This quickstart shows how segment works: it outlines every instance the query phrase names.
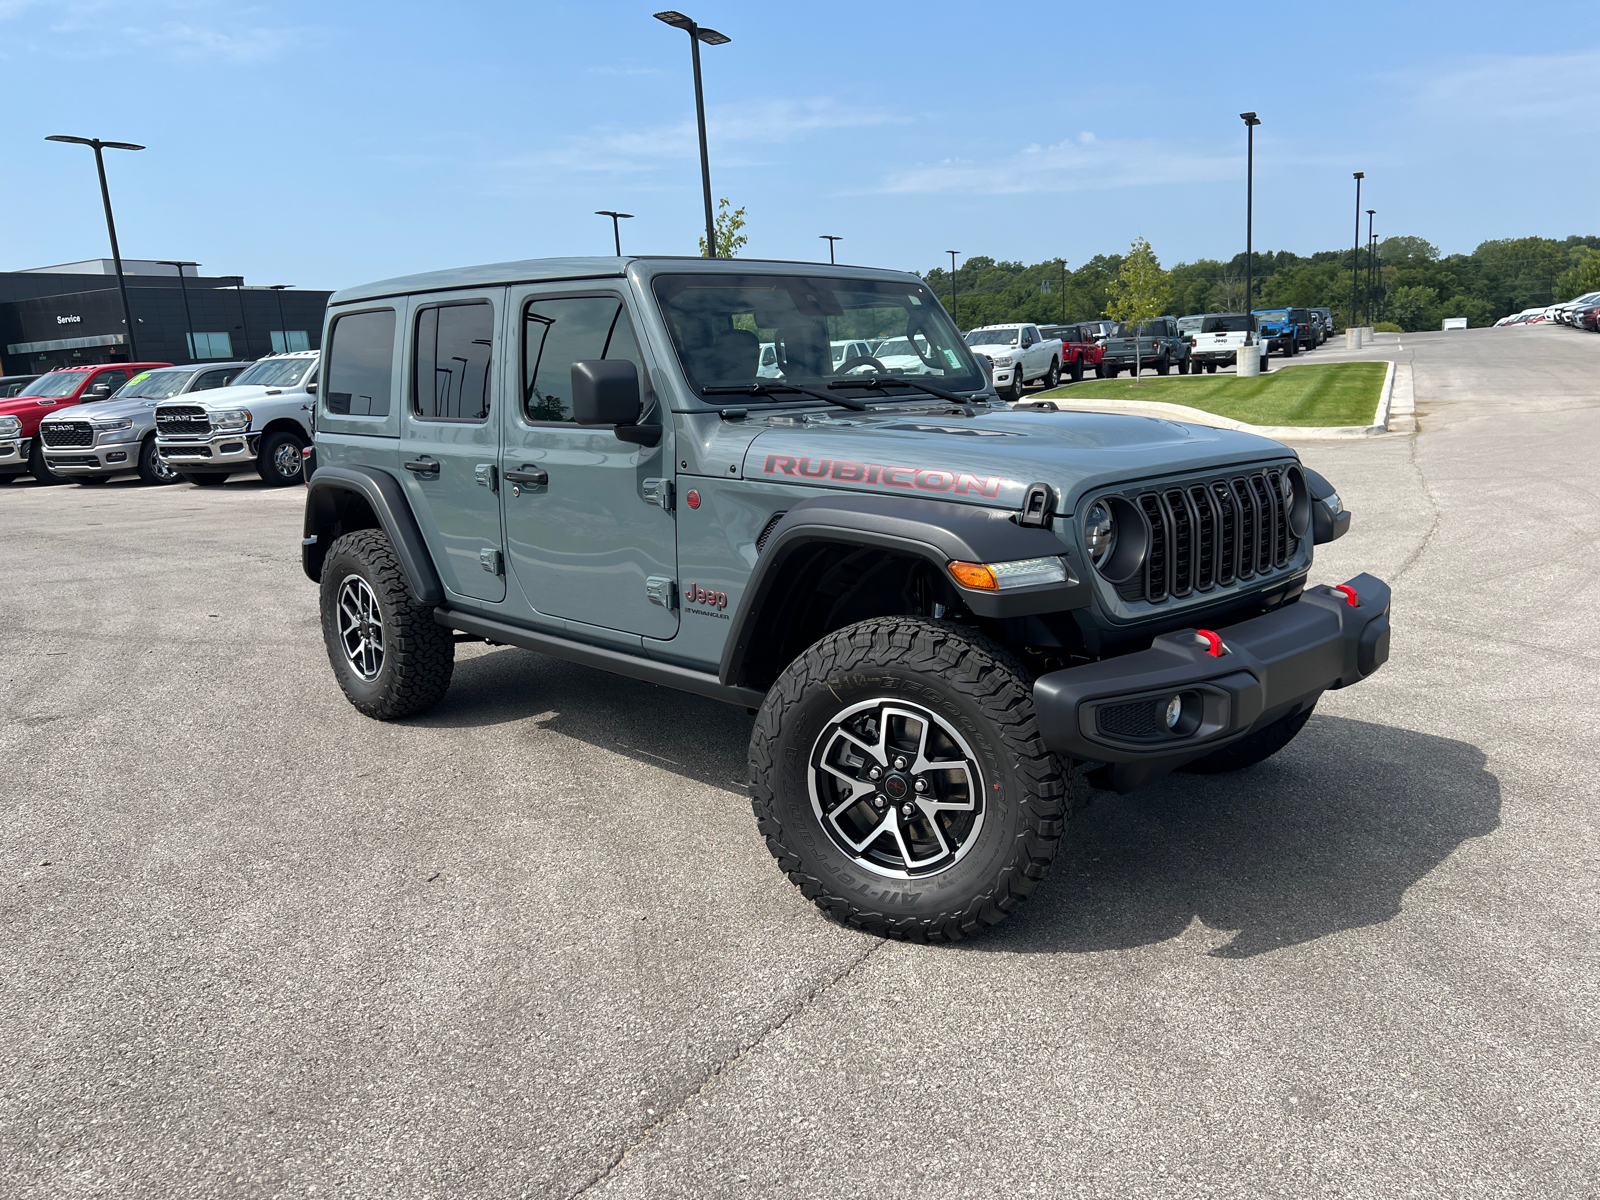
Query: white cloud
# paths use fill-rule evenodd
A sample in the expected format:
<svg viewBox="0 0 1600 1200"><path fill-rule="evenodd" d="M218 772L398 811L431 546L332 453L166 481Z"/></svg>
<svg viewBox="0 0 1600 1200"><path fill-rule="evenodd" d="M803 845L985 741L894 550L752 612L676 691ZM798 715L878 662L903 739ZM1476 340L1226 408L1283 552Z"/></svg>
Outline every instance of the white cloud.
<svg viewBox="0 0 1600 1200"><path fill-rule="evenodd" d="M47 7L35 0L0 0L0 20L18 19L22 39L33 33L29 53L46 53L69 59L97 58L124 54L129 46L166 59L219 62L224 64L255 63L276 58L292 46L303 46L320 37L320 30L244 23L240 17L253 11L219 5L210 0L65 0Z"/></svg>
<svg viewBox="0 0 1600 1200"><path fill-rule="evenodd" d="M1600 73L1600 51L1586 51L1562 55L1486 56L1465 60L1423 81L1417 93L1424 106L1442 115L1453 112L1477 124L1494 119L1518 122L1556 118L1570 119L1575 98L1589 96Z"/></svg>
<svg viewBox="0 0 1600 1200"><path fill-rule="evenodd" d="M972 159L954 158L887 171L872 192L895 194L980 194L984 195L1097 190L1123 187L1235 179L1243 173L1243 160L1236 150L1221 152L1152 139L1100 140L1086 134L1046 147L1031 145L1010 156Z"/></svg>

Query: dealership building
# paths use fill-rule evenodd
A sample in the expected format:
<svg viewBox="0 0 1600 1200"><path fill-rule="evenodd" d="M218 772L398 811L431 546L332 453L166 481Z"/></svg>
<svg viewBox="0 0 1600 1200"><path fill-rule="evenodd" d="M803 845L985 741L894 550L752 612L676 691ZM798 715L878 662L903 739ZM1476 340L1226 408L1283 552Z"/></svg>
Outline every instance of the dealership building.
<svg viewBox="0 0 1600 1200"><path fill-rule="evenodd" d="M204 276L197 266L176 267L165 262L122 260L138 360L175 363L252 360L271 353L319 348L323 315L330 292L248 286L240 276ZM0 274L0 375L40 374L59 367L130 361L130 344L112 259L96 259Z"/></svg>

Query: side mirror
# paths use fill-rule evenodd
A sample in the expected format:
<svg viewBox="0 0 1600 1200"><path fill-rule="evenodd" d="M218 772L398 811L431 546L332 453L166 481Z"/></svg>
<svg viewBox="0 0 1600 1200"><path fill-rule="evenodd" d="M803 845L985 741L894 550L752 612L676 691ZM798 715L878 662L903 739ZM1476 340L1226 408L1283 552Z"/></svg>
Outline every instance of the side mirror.
<svg viewBox="0 0 1600 1200"><path fill-rule="evenodd" d="M630 426L636 424L641 414L642 400L637 368L630 360L582 360L574 363L571 369L572 403L576 424L588 426L597 425Z"/></svg>
<svg viewBox="0 0 1600 1200"><path fill-rule="evenodd" d="M318 384L316 381L312 381L307 384L305 390L310 394L316 395L318 388Z"/></svg>

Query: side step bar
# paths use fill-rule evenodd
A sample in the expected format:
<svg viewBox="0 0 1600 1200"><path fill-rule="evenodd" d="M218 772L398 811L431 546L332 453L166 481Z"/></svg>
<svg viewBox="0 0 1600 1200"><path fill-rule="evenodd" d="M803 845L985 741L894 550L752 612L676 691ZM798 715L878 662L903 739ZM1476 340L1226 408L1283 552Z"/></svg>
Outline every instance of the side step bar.
<svg viewBox="0 0 1600 1200"><path fill-rule="evenodd" d="M766 694L750 688L723 685L716 675L529 630L492 619L439 606L433 612L437 624L495 642L515 646L569 661L750 709L759 708Z"/></svg>

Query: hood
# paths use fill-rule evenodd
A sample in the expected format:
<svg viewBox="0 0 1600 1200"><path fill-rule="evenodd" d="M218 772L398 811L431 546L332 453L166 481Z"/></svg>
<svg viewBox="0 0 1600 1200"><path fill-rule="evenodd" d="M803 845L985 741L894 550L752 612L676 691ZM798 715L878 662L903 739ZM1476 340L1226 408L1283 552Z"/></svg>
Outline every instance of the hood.
<svg viewBox="0 0 1600 1200"><path fill-rule="evenodd" d="M134 416L142 412L149 412L159 401L143 398L131 398L124 400L99 401L89 404L77 404L46 410L48 414L43 420L48 421L56 417L65 420L96 420Z"/></svg>
<svg viewBox="0 0 1600 1200"><path fill-rule="evenodd" d="M310 396L301 388L271 388L261 385L244 385L211 389L187 394L160 401L161 405L172 404L197 405L207 410L247 407L253 402L300 398L302 402ZM270 389L272 396L266 395Z"/></svg>
<svg viewBox="0 0 1600 1200"><path fill-rule="evenodd" d="M908 495L1001 508L1019 508L1027 485L1042 481L1058 490L1057 513L1070 514L1084 492L1143 479L1293 457L1293 450L1260 436L1155 418L1095 412L988 411L969 419L942 408L840 415L748 417L767 426L750 443L743 462L744 479L850 491Z"/></svg>

